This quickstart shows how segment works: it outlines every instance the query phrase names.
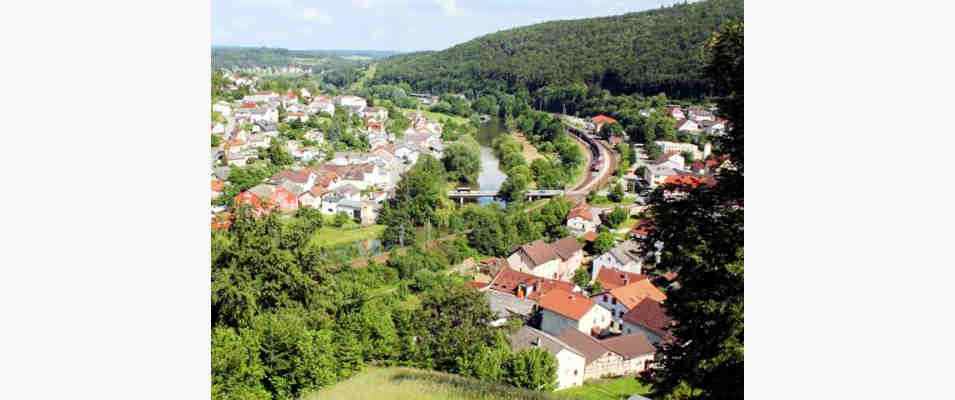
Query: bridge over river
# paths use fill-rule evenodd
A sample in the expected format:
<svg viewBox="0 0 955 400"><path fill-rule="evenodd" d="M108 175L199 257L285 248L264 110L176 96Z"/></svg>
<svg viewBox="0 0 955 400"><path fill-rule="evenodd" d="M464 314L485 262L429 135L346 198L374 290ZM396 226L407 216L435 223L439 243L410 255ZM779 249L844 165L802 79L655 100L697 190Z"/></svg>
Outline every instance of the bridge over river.
<svg viewBox="0 0 955 400"><path fill-rule="evenodd" d="M448 197L452 199L457 199L462 203L466 199L495 198L499 196L499 190L453 190L448 192ZM564 194L565 190L528 190L525 195L527 199L532 201L537 199L554 197L558 197Z"/></svg>

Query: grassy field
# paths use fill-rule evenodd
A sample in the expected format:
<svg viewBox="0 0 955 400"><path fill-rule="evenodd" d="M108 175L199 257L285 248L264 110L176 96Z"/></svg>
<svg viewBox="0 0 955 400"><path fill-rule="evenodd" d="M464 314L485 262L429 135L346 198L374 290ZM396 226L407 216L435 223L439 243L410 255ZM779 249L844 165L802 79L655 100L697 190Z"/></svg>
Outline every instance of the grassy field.
<svg viewBox="0 0 955 400"><path fill-rule="evenodd" d="M597 380L580 387L568 389L552 393L544 393L529 391L508 386L488 383L455 375L400 367L368 367L364 372L350 379L323 390L306 395L302 400L372 400L385 399L408 400L449 400L453 399L474 400L522 399L531 400L612 400L625 399L632 394L646 394L649 390L649 386L644 385L632 378L624 378Z"/></svg>
<svg viewBox="0 0 955 400"><path fill-rule="evenodd" d="M320 246L332 246L364 240L377 238L385 229L384 225L375 224L363 227L355 226L347 226L340 228L331 227L326 225L315 232L310 243Z"/></svg>
<svg viewBox="0 0 955 400"><path fill-rule="evenodd" d="M366 371L348 380L321 391L304 396L302 400L377 400L381 399L400 400L450 400L454 399L473 400L522 399L533 400L561 399L555 395L534 392L501 385L492 384L449 374L405 368L383 368L369 367Z"/></svg>
<svg viewBox="0 0 955 400"><path fill-rule="evenodd" d="M650 386L643 384L632 377L620 377L622 378L596 380L586 383L582 386L564 390L558 393L568 398L584 400L623 400L634 394L646 395L650 390Z"/></svg>

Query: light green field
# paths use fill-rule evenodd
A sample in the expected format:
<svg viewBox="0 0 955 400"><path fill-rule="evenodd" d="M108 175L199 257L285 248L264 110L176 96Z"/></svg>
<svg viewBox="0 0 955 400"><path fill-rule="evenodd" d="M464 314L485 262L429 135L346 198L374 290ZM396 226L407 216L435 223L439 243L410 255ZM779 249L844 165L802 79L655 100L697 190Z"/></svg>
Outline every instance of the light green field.
<svg viewBox="0 0 955 400"><path fill-rule="evenodd" d="M650 390L650 386L643 384L632 377L620 377L622 378L596 380L586 383L582 386L567 389L560 392L561 395L570 398L584 400L623 400L634 394L646 395Z"/></svg>
<svg viewBox="0 0 955 400"><path fill-rule="evenodd" d="M509 399L544 400L579 399L594 400L625 399L632 394L646 394L649 390L649 386L643 385L631 377L625 378L598 380L580 387L549 393L535 392L503 385L488 383L455 375L409 368L393 367L368 367L364 372L350 379L320 391L303 396L302 400L377 400L381 399L398 400L499 400Z"/></svg>
<svg viewBox="0 0 955 400"><path fill-rule="evenodd" d="M511 387L483 382L450 374L406 368L383 368L369 367L366 371L350 379L318 392L304 396L302 400L378 400L382 399L397 400L482 400L513 399L544 400L561 398L550 394L539 393Z"/></svg>
<svg viewBox="0 0 955 400"><path fill-rule="evenodd" d="M332 246L364 240L377 238L385 229L384 225L375 224L363 227L351 226L347 226L340 228L325 226L317 230L313 235L311 243L320 246Z"/></svg>

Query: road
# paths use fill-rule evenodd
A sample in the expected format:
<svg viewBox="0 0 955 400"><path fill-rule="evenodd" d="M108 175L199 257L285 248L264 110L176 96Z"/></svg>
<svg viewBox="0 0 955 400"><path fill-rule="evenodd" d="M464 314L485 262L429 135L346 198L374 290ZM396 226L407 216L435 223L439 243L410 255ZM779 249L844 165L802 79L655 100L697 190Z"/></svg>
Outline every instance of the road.
<svg viewBox="0 0 955 400"><path fill-rule="evenodd" d="M613 173L618 164L617 153L610 148L609 144L601 140L597 140L598 146L598 150L600 153L601 165L596 173L592 171L589 167L591 165L592 155L588 144L575 135L571 134L571 137L575 139L581 147L587 158L586 164L588 168L584 175L585 179L566 193L567 196L578 200L586 197L589 192L596 190L607 182ZM560 118L561 114L555 114ZM565 119L561 118L562 122Z"/></svg>

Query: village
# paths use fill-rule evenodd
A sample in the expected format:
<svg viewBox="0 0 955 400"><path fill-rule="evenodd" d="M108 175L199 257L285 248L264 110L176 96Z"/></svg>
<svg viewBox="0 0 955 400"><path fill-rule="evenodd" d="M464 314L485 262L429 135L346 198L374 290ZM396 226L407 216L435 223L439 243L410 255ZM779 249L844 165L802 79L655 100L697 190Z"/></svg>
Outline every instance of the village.
<svg viewBox="0 0 955 400"><path fill-rule="evenodd" d="M474 279L469 284L483 294L496 318L491 326L520 325L508 338L514 351L538 347L553 355L558 363L557 390L579 386L593 379L638 375L653 364L657 345L674 340L667 330L674 322L663 309L667 289L677 284L676 274L650 275L644 271L644 263L656 256L663 242L644 250L643 243L653 228L652 220L638 218L646 208L645 197L660 186L666 198L676 198L695 186L715 184L714 173L730 166L726 157L713 155L711 144L655 140L659 156L651 160L646 149L615 130L618 120L603 114L585 119L562 115L568 125L581 127L590 143L597 144L592 179L601 181L568 198L575 203L563 220L569 235L550 243L540 239L517 247L507 258L486 257L454 269ZM213 229L227 229L234 208L247 205L255 216L272 212L291 214L301 209L317 209L325 216L346 219L362 226L375 224L380 208L392 195L402 176L425 153L440 159L445 145L442 139L443 125L417 110L408 115L410 124L402 133L388 132L389 110L369 105L369 99L351 95L328 96L301 89L283 93L254 91L258 76L225 74L233 88L249 87L249 94L233 102L219 101L213 105L212 136L220 138L220 145L212 148L211 160ZM262 157L280 135L279 123L304 129L304 140L286 140L283 149L293 162L255 185L235 194L232 202L214 201L224 195L230 168L241 168ZM727 121L715 117L712 109L673 106L660 110L641 110L642 117L662 111L676 121L675 130L684 137L723 135ZM367 148L339 150L329 144L328 132L309 128L308 121L343 114L356 123L358 135ZM587 203L596 193L608 198L613 186L622 187L623 196L616 199L633 224L622 228L605 223L614 209ZM602 251L595 246L599 232L614 232L614 245ZM626 151L635 162L622 165L597 165L597 158L620 159ZM427 95L422 99L430 104L434 99Z"/></svg>
<svg viewBox="0 0 955 400"><path fill-rule="evenodd" d="M213 105L213 112L222 118L212 124L212 136L221 138L221 145L212 149L212 195L214 200L223 195L230 168L244 166L261 157L262 151L269 148L280 135L278 128L280 122L299 127L315 118L329 118L344 112L350 118L361 119L357 135L368 144L365 151L336 151L329 145L326 132L311 128L304 133L304 140L287 140L283 149L293 160L292 164L270 177L264 182L247 189L235 196L234 207L247 204L257 215L274 209L283 213L290 213L304 207L320 210L322 214L333 216L342 214L362 225L373 224L381 205L393 192L403 172L412 166L421 154L430 154L440 159L443 148L441 124L428 120L421 112L410 116L410 125L398 139L394 133L386 132L385 125L389 118L388 110L378 107L370 107L364 98L346 95L332 97L310 93L305 89L280 94L272 92L256 92L232 103L221 101ZM235 86L254 86L256 77L240 77L226 74ZM228 211L226 206L213 206L214 221L227 221Z"/></svg>

